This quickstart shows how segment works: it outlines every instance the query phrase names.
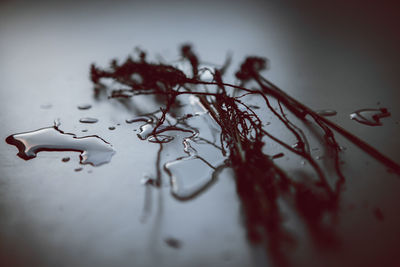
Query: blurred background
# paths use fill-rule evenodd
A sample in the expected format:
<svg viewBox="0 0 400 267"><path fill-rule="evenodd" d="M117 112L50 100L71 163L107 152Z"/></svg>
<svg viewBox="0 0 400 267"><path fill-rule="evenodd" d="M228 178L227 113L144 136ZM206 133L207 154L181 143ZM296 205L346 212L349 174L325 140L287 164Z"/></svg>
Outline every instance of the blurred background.
<svg viewBox="0 0 400 267"><path fill-rule="evenodd" d="M365 1L337 1L326 3L318 1L45 1L0 1L0 133L3 140L10 134L51 126L56 118L60 119L63 130L79 134L83 128L108 140L117 152L111 163L97 168L86 165L81 173L73 170L80 165L77 153L40 153L37 158L26 162L15 156L17 150L3 141L0 146L0 266L269 266L271 262L264 248L251 245L247 241L233 179L229 170L224 171L216 185L193 201L182 203L170 197L167 188L153 194L153 209L148 222L139 221L145 196L145 188L140 182L144 175L153 172L157 146L140 141L124 121L133 114L116 103L94 102L88 69L92 62L105 67L112 58L123 59L137 47L144 49L154 61L175 61L180 59L178 46L189 41L204 62L222 63L229 51L233 56L231 74L246 55L256 55L268 58L270 63L266 77L297 99L314 109L335 109L338 113L332 120L377 148L396 162L400 162L400 98L399 5L387 2ZM342 243L337 249L322 250L310 241L301 222L289 221L288 226L298 239L298 245L287 254L295 266L396 266L400 216L398 206L400 183L398 177L353 146L340 138L347 150L343 154L345 174L348 178L336 232ZM383 126L371 127L359 124L349 119L349 114L357 109L387 107L392 115L383 120ZM78 122L83 115L99 118L99 123L87 126ZM82 103L91 103L94 107L84 113L75 107ZM374 210L379 207L384 213L384 220L374 218ZM107 127L118 124L122 125L111 133ZM70 155L71 162L61 163L61 158ZM282 166L298 166L289 159ZM171 245L170 239L179 240L179 246Z"/></svg>

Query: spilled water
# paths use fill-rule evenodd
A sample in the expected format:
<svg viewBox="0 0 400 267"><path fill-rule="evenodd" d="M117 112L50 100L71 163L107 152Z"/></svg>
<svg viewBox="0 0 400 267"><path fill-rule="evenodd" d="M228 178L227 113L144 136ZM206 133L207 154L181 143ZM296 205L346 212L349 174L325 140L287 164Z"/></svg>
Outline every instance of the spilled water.
<svg viewBox="0 0 400 267"><path fill-rule="evenodd" d="M200 193L204 190L216 180L216 176L214 175L216 168L211 165L203 159L194 155L193 157L181 158L171 162L166 163L164 166L165 171L167 172L170 177L171 189L171 193L176 197L181 200L190 199L194 197L199 193Z"/></svg>
<svg viewBox="0 0 400 267"><path fill-rule="evenodd" d="M351 119L363 124L371 126L378 126L382 125L381 121L379 121L383 118L388 117L392 114L386 109L388 108L382 108L378 109L361 109L354 112L349 115Z"/></svg>
<svg viewBox="0 0 400 267"><path fill-rule="evenodd" d="M221 151L216 150L216 140L215 136L220 133L214 133L215 124L209 114L203 110L201 105L196 97L190 96L191 104L181 117L175 117L169 114L166 114L164 123L158 126L158 120L156 116L142 116L136 117L126 120L127 124L142 122L139 127L137 135L139 139L163 145L177 139L182 141L183 151L187 156L182 156L164 163L160 165L169 177L170 189L172 195L180 200L187 200L193 198L205 190L215 182L226 158L221 155ZM155 184L153 179L146 179L144 183L152 185ZM183 136L178 133L188 133Z"/></svg>
<svg viewBox="0 0 400 267"><path fill-rule="evenodd" d="M17 147L19 151L17 155L22 159L29 160L36 157L38 152L45 151L73 151L80 152L80 164L89 164L96 166L110 162L111 159L115 152L111 145L101 138L95 135L82 137L77 137L73 134L69 133L65 133L56 126L45 128L34 131L11 135L6 138L6 142ZM64 162L70 159L66 160L63 159Z"/></svg>

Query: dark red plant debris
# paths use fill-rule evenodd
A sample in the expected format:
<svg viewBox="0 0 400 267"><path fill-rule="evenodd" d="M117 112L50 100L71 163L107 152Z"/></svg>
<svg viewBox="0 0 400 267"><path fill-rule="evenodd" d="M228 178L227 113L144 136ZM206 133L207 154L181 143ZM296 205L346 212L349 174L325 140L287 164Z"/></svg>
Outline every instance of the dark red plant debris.
<svg viewBox="0 0 400 267"><path fill-rule="evenodd" d="M111 91L110 98L124 98L136 95L159 95L164 97L164 106L160 108L160 116L156 120L152 135L156 138L159 133L158 128L162 126L176 101L177 96L187 94L197 96L200 102L219 126L221 131L220 135L221 153L228 156L228 165L235 171L236 189L242 204L249 240L255 243L264 242L275 266L290 266L287 251L295 242L294 237L283 228L279 199L283 199L292 205L306 225L313 240L321 247L335 246L339 241L332 230L339 207L340 196L345 178L342 173L339 154L341 150L335 138L334 131L340 134L395 172L400 174L400 166L360 139L315 112L287 94L260 74L267 66L266 59L258 57L247 57L236 73L236 77L240 85L225 83L223 77L227 64L222 68L213 70L214 81L204 81L199 78L199 67L201 62L190 45L185 44L180 49L181 55L192 65L192 77L188 77L179 69L170 65L151 63L146 60L146 54L141 51L138 60L128 57L121 65L114 59L106 70L92 64L90 72L91 79L95 86L95 94L107 91L107 87L102 83L103 79L111 79L125 86L125 89ZM325 173L311 155L307 138L300 128L290 121L286 115L289 111L300 120L312 122L322 131L326 146L330 150L338 179L335 182L333 188L328 182ZM294 179L274 163L274 158L263 153L266 137L271 139L289 151L301 157L311 165L319 179ZM272 135L263 127L264 123L256 114L252 105L241 101L244 94L259 97L270 112L282 122L285 127L297 140L297 146L293 147ZM160 157L163 146L161 141L156 164L157 172L156 186L161 186L161 162ZM275 110L270 101L271 97L278 100L280 110ZM253 89L245 87L250 82L256 83L259 88ZM379 219L383 218L382 212L375 210L375 216ZM214 90L199 90L205 86L215 86ZM167 131L169 126L165 126L162 131ZM238 91L243 95L235 96Z"/></svg>

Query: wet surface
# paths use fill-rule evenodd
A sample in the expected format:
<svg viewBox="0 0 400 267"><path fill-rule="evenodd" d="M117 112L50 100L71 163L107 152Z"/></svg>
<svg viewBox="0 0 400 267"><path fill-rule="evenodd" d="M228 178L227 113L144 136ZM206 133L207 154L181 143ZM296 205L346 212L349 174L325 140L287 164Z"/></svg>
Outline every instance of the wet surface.
<svg viewBox="0 0 400 267"><path fill-rule="evenodd" d="M38 152L45 151L75 151L80 152L80 164L90 164L97 166L110 162L111 159L115 152L111 145L99 137L95 136L76 137L76 135L69 133L65 133L58 128L60 126L54 126L52 127L44 128L34 131L11 135L6 138L6 142L17 147L19 151L17 155L23 159L28 160L36 157ZM65 157L61 160L64 162L68 162L71 158Z"/></svg>
<svg viewBox="0 0 400 267"><path fill-rule="evenodd" d="M92 87L88 77L90 63L106 65L111 57L122 59L137 45L168 62L178 59L177 45L190 40L205 61L222 64L228 51L233 51L235 67L246 55L252 54L269 57L270 68L266 76L290 94L315 110L334 109L338 114L328 118L367 142L396 162L400 162L399 121L399 79L395 70L399 69L398 39L392 34L389 11L379 18L382 8L365 9L356 5L358 12L351 12L352 3L334 3L328 8L319 3L305 4L300 7L287 4L244 2L225 4L203 2L188 6L175 3L118 4L64 3L29 4L16 2L1 3L0 30L3 37L0 41L2 84L0 90L2 126L0 130L3 140L11 134L40 128L60 117L64 132L76 133L78 138L96 134L111 143L117 152L109 163L96 167L79 164L78 151L40 152L34 160L24 161L17 157L15 147L4 142L0 145L1 179L0 262L13 266L161 266L260 266L272 266L271 259L263 246L254 246L248 241L241 207L231 169L223 169L213 184L189 201L181 201L171 195L170 175L162 170L163 187L159 189L140 183L144 177L156 178L155 165L159 144L150 142L151 135L143 134L143 140L137 137L141 126L153 123L146 120L124 122L158 110L160 106L152 99L137 96L131 101L93 100ZM340 245L325 247L316 242L315 234L301 216L308 213L306 206L324 195L309 196L306 190L299 190L297 194L304 202L292 203L279 200L278 206L283 215L282 227L293 236L296 242L283 248L295 266L396 266L400 222L398 208L400 184L398 177L337 134L338 143L347 149L339 152L346 180L333 225L322 225L320 231L333 233ZM171 162L170 168L175 169L175 161L194 149L216 168L221 159L221 151L199 140L184 145L183 141L191 133L167 131L159 134L175 137L163 146L161 165ZM285 154L273 160L294 179L305 180L315 177L308 163L266 139L265 152L271 156ZM191 178L207 182L207 173L213 169L199 159L178 162L197 176L187 178L179 167L173 176L179 181L184 193L196 186ZM381 119L381 127L368 127L350 119L348 115L361 107L375 107L378 100L392 115ZM260 103L254 103L254 108L266 121L266 130L292 144L297 143L265 109ZM332 169L329 152L311 128L305 132L310 138L313 156L328 171ZM199 116L190 123L197 125L207 140L213 141L213 124L206 116ZM99 119L93 124L78 123L83 116ZM167 242L168 237L180 241L181 247L176 249ZM140 220L145 202L149 207L145 223ZM92 109L80 110L76 107L82 103L92 103ZM107 127L121 123L117 130L111 131ZM193 114L205 113L200 109L189 111ZM336 177L332 174L328 179L333 185ZM64 156L71 159L66 163L60 161ZM51 108L39 107L50 102Z"/></svg>

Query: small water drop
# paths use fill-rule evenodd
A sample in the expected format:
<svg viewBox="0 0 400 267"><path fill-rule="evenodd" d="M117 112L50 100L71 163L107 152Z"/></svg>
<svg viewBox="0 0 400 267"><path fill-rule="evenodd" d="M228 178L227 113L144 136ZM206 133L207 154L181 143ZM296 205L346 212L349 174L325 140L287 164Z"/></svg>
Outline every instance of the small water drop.
<svg viewBox="0 0 400 267"><path fill-rule="evenodd" d="M137 122L144 122L151 123L153 121L150 117L146 117L142 116L143 117L137 117L130 119L126 119L125 122L129 124L131 124Z"/></svg>
<svg viewBox="0 0 400 267"><path fill-rule="evenodd" d="M154 143L166 143L171 142L174 138L175 137L164 135L159 135L155 136L152 136L148 138L148 141Z"/></svg>
<svg viewBox="0 0 400 267"><path fill-rule="evenodd" d="M117 129L113 126L108 127L109 130L113 130Z"/></svg>
<svg viewBox="0 0 400 267"><path fill-rule="evenodd" d="M62 157L62 162L68 162L70 159L70 157L64 157L63 159Z"/></svg>
<svg viewBox="0 0 400 267"><path fill-rule="evenodd" d="M42 104L41 103L40 108L44 109L48 109L52 108L53 105L49 103L44 103L46 104Z"/></svg>
<svg viewBox="0 0 400 267"><path fill-rule="evenodd" d="M329 116L333 116L337 115L337 111L330 109L326 109L322 110L317 110L316 113L322 116L328 117Z"/></svg>
<svg viewBox="0 0 400 267"><path fill-rule="evenodd" d="M361 109L354 112L350 114L350 119L354 120L360 123L371 126L378 126L382 125L381 121L379 120L382 118L388 117L392 114L386 109L388 108L381 108L379 109Z"/></svg>
<svg viewBox="0 0 400 267"><path fill-rule="evenodd" d="M191 156L193 155L197 155L197 151L191 144L192 140L190 139L184 139L183 142L184 148L184 152Z"/></svg>
<svg viewBox="0 0 400 267"><path fill-rule="evenodd" d="M143 125L139 127L140 132L136 135L142 140L145 140L151 135L153 131L155 126L152 124L148 123ZM168 129L169 127L164 125L160 125L157 129L157 132L164 131Z"/></svg>
<svg viewBox="0 0 400 267"><path fill-rule="evenodd" d="M75 172L79 172L83 170L83 168L81 167L77 168L74 169Z"/></svg>
<svg viewBox="0 0 400 267"><path fill-rule="evenodd" d="M95 118L85 117L86 118L81 118L79 121L79 122L84 123L97 123L98 121L99 120Z"/></svg>
<svg viewBox="0 0 400 267"><path fill-rule="evenodd" d="M149 136L153 130L153 125L151 124L145 124L141 126L140 125L139 132L137 135L141 140L146 140Z"/></svg>
<svg viewBox="0 0 400 267"><path fill-rule="evenodd" d="M169 237L165 239L164 238L164 242L169 246L173 248L177 249L181 248L182 244L183 243L179 240L175 238Z"/></svg>
<svg viewBox="0 0 400 267"><path fill-rule="evenodd" d="M92 106L89 104L80 104L82 105L78 105L77 108L80 110L87 110L91 108Z"/></svg>
<svg viewBox="0 0 400 267"><path fill-rule="evenodd" d="M88 132L88 129L83 129L80 131L84 132Z"/></svg>
<svg viewBox="0 0 400 267"><path fill-rule="evenodd" d="M179 199L189 199L195 196L206 188L215 180L214 173L215 169L202 160L201 158L194 156L195 157L182 158L165 164L164 167L170 177L171 185L171 191L174 196Z"/></svg>
<svg viewBox="0 0 400 267"><path fill-rule="evenodd" d="M6 138L6 142L17 147L19 151L17 155L22 159L29 160L36 157L38 152L45 151L73 151L80 152L80 164L90 164L97 166L106 163L110 161L115 152L111 145L101 138L95 135L82 137L77 137L73 134L69 133L64 133L63 131L59 130L57 126L45 128L34 131L11 135Z"/></svg>

